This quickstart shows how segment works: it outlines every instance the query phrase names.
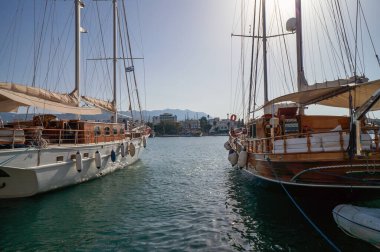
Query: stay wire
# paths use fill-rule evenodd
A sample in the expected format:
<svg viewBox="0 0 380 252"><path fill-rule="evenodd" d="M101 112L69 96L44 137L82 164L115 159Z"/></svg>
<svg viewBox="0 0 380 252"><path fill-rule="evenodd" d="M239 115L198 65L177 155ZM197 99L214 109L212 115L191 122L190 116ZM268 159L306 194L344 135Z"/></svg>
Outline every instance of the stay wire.
<svg viewBox="0 0 380 252"><path fill-rule="evenodd" d="M359 7L362 13L363 18L365 23L365 25L367 29L368 34L370 39L373 50L374 50L375 56L377 60L377 61L380 68L380 62L379 55L377 54L371 34L369 30L368 24L363 11L362 6L360 1L359 3Z"/></svg>

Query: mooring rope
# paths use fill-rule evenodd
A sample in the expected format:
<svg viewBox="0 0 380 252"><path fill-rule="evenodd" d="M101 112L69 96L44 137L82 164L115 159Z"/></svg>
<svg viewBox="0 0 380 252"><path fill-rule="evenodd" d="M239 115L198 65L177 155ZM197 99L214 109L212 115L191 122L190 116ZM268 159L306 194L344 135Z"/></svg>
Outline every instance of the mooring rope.
<svg viewBox="0 0 380 252"><path fill-rule="evenodd" d="M271 161L269 157L267 157L267 160L273 172L276 177L277 181L279 181L280 184L283 189L291 201L296 207L303 216L309 223L325 240L333 249L335 251L341 251L331 240L328 236L324 234L322 230L312 221L298 204L285 187L282 182L278 177L277 174L271 165Z"/></svg>

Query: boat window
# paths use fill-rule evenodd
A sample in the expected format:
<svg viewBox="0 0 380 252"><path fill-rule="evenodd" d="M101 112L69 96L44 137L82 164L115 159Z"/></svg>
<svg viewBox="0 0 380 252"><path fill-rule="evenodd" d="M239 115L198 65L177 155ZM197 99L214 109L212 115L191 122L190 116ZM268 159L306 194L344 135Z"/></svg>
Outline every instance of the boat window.
<svg viewBox="0 0 380 252"><path fill-rule="evenodd" d="M125 131L125 129L123 128L120 129L120 134L123 135L124 135Z"/></svg>
<svg viewBox="0 0 380 252"><path fill-rule="evenodd" d="M100 136L101 134L101 130L99 126L95 126L94 128L94 132L95 136Z"/></svg>
<svg viewBox="0 0 380 252"><path fill-rule="evenodd" d="M108 126L104 128L104 134L107 135L105 136L110 135L110 126L109 128Z"/></svg>
<svg viewBox="0 0 380 252"><path fill-rule="evenodd" d="M118 133L118 132L117 128L113 128L113 135L117 135Z"/></svg>
<svg viewBox="0 0 380 252"><path fill-rule="evenodd" d="M63 162L63 158L65 157L62 156L57 156L56 158L56 162Z"/></svg>

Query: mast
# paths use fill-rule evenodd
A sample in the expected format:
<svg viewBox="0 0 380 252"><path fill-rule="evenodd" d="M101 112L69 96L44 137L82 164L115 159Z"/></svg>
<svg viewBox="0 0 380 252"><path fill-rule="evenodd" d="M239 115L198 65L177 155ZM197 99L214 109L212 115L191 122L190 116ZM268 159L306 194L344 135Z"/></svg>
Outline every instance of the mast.
<svg viewBox="0 0 380 252"><path fill-rule="evenodd" d="M307 84L304 73L303 58L302 37L302 21L301 4L301 0L295 0L296 20L296 36L297 58L297 89L298 91L302 91L303 87L308 85ZM304 114L304 108L300 106L299 110L299 114Z"/></svg>
<svg viewBox="0 0 380 252"><path fill-rule="evenodd" d="M74 92L76 92L78 97L78 102L77 106L80 107L80 47L80 43L81 23L80 25L81 17L80 12L84 5L80 0L75 0L75 87ZM77 115L77 118L80 119L80 115Z"/></svg>
<svg viewBox="0 0 380 252"><path fill-rule="evenodd" d="M266 21L265 8L266 10L265 4L265 0L262 0L262 19L263 25L262 23L263 35L263 58L264 70L263 68L264 74L264 103L265 105L268 101L268 89L267 70L267 46L266 25Z"/></svg>
<svg viewBox="0 0 380 252"><path fill-rule="evenodd" d="M117 60L116 41L116 30L117 6L117 0L113 0L113 102L113 106L115 110L113 118L113 122L116 123L117 121L117 103L116 96L117 98L116 91L116 83L117 85L116 76L116 66Z"/></svg>

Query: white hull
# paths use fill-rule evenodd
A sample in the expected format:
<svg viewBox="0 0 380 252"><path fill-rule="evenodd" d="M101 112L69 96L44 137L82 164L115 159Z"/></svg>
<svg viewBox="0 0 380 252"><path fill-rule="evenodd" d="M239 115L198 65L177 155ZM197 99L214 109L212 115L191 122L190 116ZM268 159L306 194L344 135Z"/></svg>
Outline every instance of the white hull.
<svg viewBox="0 0 380 252"><path fill-rule="evenodd" d="M118 141L99 144L73 145L49 145L49 147L44 149L28 148L8 149L0 150L0 198L8 198L25 197L67 186L80 183L103 176L116 170L132 164L138 160L141 153L144 148L142 138L126 141ZM122 157L121 152L121 145L123 142L125 146L132 142L135 147L135 153L132 157L129 153ZM101 167L97 168L95 157L96 151L99 151L101 156ZM79 150L82 158L81 166L77 166L76 155ZM116 157L115 162L112 162L111 153L113 149L115 151Z"/></svg>

